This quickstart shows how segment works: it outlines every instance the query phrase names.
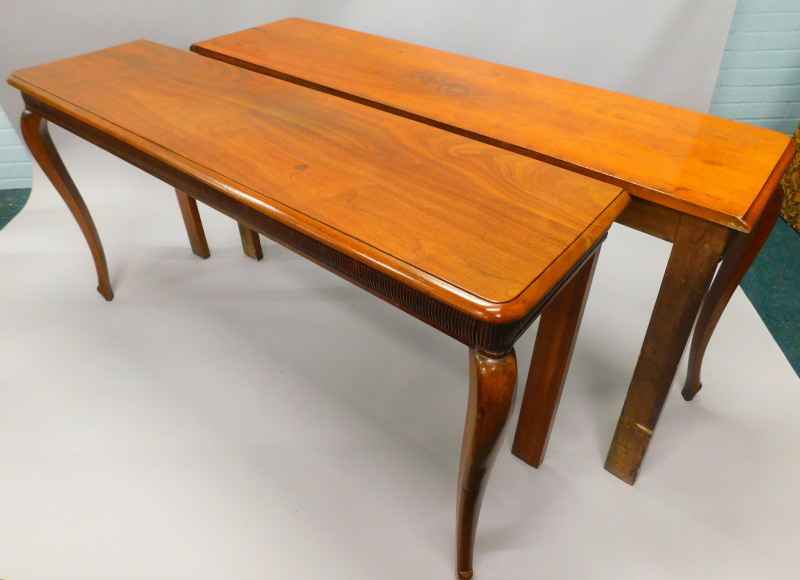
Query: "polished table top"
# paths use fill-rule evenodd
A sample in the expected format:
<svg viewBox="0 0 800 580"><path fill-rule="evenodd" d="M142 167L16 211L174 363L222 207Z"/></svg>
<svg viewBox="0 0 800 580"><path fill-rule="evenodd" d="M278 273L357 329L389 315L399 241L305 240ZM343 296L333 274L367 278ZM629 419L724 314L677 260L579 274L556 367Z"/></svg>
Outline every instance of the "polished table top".
<svg viewBox="0 0 800 580"><path fill-rule="evenodd" d="M17 88L154 156L274 218L396 278L472 316L492 322L508 322L526 315L602 236L628 200L620 188L436 128L200 56L143 40L109 49L16 72L8 81Z"/></svg>
<svg viewBox="0 0 800 580"><path fill-rule="evenodd" d="M195 44L194 51L263 72L326 90L487 141L624 187L631 195L741 231L750 231L773 189L766 185L777 166L794 154L791 138L776 132L601 89L394 40L295 18L284 20Z"/></svg>
<svg viewBox="0 0 800 580"><path fill-rule="evenodd" d="M293 18L197 43L191 49L201 54L409 118L618 185L634 196L618 222L672 243L671 252L606 463L606 469L630 484L635 481L689 337L693 337L687 360L689 370L682 393L689 400L701 389L700 370L704 353L725 306L772 229L781 198L779 180L794 156L795 144L784 134L538 74L342 28ZM537 414L543 403L536 388L527 388L512 449L517 456L537 467L543 460L549 429ZM533 359L553 356L545 341L537 341Z"/></svg>

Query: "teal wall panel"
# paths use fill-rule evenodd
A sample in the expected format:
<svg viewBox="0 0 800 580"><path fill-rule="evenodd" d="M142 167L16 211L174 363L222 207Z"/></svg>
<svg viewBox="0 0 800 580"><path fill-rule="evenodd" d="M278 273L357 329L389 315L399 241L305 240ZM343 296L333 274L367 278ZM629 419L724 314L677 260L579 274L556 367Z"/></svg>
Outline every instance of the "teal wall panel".
<svg viewBox="0 0 800 580"><path fill-rule="evenodd" d="M800 121L800 4L797 0L738 0L709 112L715 115L792 134Z"/></svg>
<svg viewBox="0 0 800 580"><path fill-rule="evenodd" d="M27 188L32 187L32 167L30 158L26 149L21 143L17 134L5 113L0 108L0 190Z"/></svg>

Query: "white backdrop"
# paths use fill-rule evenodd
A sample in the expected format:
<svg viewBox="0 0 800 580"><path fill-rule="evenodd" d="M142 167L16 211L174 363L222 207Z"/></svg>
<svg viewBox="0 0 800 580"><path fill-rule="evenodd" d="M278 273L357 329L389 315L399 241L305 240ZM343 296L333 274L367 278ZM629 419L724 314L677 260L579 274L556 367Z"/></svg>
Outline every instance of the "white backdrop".
<svg viewBox="0 0 800 580"><path fill-rule="evenodd" d="M402 0L316 0L312 2L297 0L143 0L128 2L111 0L0 0L0 73L5 77L17 69L142 38L185 49L193 42L291 16L299 16L481 58L705 112L708 108L736 0L602 0ZM17 120L22 107L19 95L10 86L2 85L0 101L11 118Z"/></svg>

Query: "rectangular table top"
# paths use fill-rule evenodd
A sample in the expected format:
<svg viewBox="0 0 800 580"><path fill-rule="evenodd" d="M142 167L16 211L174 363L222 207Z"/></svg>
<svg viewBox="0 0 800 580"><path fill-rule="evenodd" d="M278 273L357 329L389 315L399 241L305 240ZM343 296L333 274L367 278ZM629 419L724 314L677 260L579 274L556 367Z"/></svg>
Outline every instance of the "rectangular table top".
<svg viewBox="0 0 800 580"><path fill-rule="evenodd" d="M629 199L620 188L437 128L187 52L142 40L101 51L19 71L8 82L35 98L128 143L269 216L470 315L492 322L514 321L527 314L602 236Z"/></svg>
<svg viewBox="0 0 800 580"><path fill-rule="evenodd" d="M738 230L749 231L758 218L775 182L774 173L783 173L795 149L790 137L773 131L509 67L328 25L292 18L194 44L191 50L254 70L324 90L435 125L625 187L631 195Z"/></svg>

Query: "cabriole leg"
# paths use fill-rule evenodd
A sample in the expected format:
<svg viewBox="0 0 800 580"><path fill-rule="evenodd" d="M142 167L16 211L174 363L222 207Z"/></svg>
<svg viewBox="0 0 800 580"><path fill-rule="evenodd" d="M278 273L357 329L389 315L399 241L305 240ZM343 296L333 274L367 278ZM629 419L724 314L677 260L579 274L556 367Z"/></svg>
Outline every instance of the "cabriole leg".
<svg viewBox="0 0 800 580"><path fill-rule="evenodd" d="M21 116L21 126L23 137L31 153L67 205L82 231L91 251L97 272L98 284L98 292L107 300L113 300L113 292L110 282L105 255L100 239L89 211L83 199L68 172L50 137L46 120L38 113L26 109Z"/></svg>
<svg viewBox="0 0 800 580"><path fill-rule="evenodd" d="M472 578L472 563L475 534L483 494L488 476L495 459L513 401L517 378L517 363L513 349L501 358L492 358L470 348L470 388L459 475L459 487L457 517L457 568L458 578Z"/></svg>
<svg viewBox="0 0 800 580"><path fill-rule="evenodd" d="M783 190L779 185L763 211L759 221L750 233L737 232L723 255L723 260L702 306L695 327L688 358L688 371L682 394L685 400L692 400L702 387L700 377L702 361L709 341L723 312L738 285L750 267L772 231L779 216L783 198Z"/></svg>

